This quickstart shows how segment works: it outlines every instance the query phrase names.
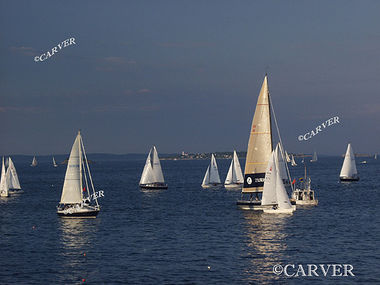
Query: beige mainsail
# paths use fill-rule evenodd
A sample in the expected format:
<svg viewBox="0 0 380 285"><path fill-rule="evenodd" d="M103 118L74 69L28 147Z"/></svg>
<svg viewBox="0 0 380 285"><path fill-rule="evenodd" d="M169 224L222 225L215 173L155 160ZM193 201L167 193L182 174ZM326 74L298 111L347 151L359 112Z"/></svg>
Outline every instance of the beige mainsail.
<svg viewBox="0 0 380 285"><path fill-rule="evenodd" d="M252 123L248 145L244 176L244 185L242 191L244 193L249 193L262 192L265 178L265 174L269 159L272 152L272 133L271 124L270 103L268 85L267 74L264 79L258 99Z"/></svg>

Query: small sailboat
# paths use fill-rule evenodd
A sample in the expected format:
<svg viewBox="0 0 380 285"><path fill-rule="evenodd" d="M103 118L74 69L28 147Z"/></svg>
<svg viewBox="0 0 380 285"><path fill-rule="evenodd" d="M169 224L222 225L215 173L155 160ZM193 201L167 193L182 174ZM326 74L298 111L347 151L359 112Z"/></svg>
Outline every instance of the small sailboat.
<svg viewBox="0 0 380 285"><path fill-rule="evenodd" d="M365 160L363 161L361 161L360 164L367 164L367 161Z"/></svg>
<svg viewBox="0 0 380 285"><path fill-rule="evenodd" d="M161 166L157 151L155 146L154 146L150 150L143 170L139 185L142 189L167 189L169 186L165 183Z"/></svg>
<svg viewBox="0 0 380 285"><path fill-rule="evenodd" d="M350 143L349 142L347 149L342 167L340 174L340 180L343 181L358 181L359 177L357 172L354 153Z"/></svg>
<svg viewBox="0 0 380 285"><path fill-rule="evenodd" d="M36 158L34 155L32 162L30 166L35 167L36 167L38 163L37 162Z"/></svg>
<svg viewBox="0 0 380 285"><path fill-rule="evenodd" d="M233 155L226 179L224 184L225 188L236 188L241 187L244 182L244 180L238 157L236 152L234 149Z"/></svg>
<svg viewBox="0 0 380 285"><path fill-rule="evenodd" d="M306 167L306 163L305 165L305 169L304 176L302 179L301 186L300 188L296 188L292 193L292 200L298 205L317 205L319 201L315 199L314 189L313 191L311 188L311 181L310 177L307 177Z"/></svg>
<svg viewBox="0 0 380 285"><path fill-rule="evenodd" d="M288 155L287 151L285 151L285 156L287 164L288 163L292 162L291 161L289 154Z"/></svg>
<svg viewBox="0 0 380 285"><path fill-rule="evenodd" d="M315 150L312 158L310 161L311 162L316 162L318 160L316 151Z"/></svg>
<svg viewBox="0 0 380 285"><path fill-rule="evenodd" d="M375 161L377 158L377 154L375 154L374 157Z"/></svg>
<svg viewBox="0 0 380 285"><path fill-rule="evenodd" d="M8 159L8 166L9 164L7 171L7 180L9 189L12 189L17 191L21 189L20 183L18 177L16 169L12 160L10 156Z"/></svg>
<svg viewBox="0 0 380 285"><path fill-rule="evenodd" d="M8 183L7 174L5 168L6 168L5 166L4 157L2 157L2 167L1 171L0 186L0 196L3 197L8 197L9 195L9 187Z"/></svg>
<svg viewBox="0 0 380 285"><path fill-rule="evenodd" d="M53 165L54 167L58 167L58 165L56 163L54 156L52 157Z"/></svg>
<svg viewBox="0 0 380 285"><path fill-rule="evenodd" d="M68 162L60 203L57 207L57 214L62 217L69 218L95 218L100 211L100 207L98 203L92 178L84 146L81 135L79 131L73 144Z"/></svg>
<svg viewBox="0 0 380 285"><path fill-rule="evenodd" d="M213 153L211 156L211 160L210 164L207 169L203 180L202 185L201 183L202 188L207 188L218 187L222 185L219 175L218 171L218 167Z"/></svg>
<svg viewBox="0 0 380 285"><path fill-rule="evenodd" d="M297 166L296 162L295 161L294 156L292 153L291 160L291 166Z"/></svg>
<svg viewBox="0 0 380 285"><path fill-rule="evenodd" d="M264 213L279 214L292 214L296 210L296 206L291 204L280 174L279 167L280 167L278 158L279 156L279 143L274 151L273 151L268 163L265 177L263 193L262 198L262 206L270 206L263 208Z"/></svg>

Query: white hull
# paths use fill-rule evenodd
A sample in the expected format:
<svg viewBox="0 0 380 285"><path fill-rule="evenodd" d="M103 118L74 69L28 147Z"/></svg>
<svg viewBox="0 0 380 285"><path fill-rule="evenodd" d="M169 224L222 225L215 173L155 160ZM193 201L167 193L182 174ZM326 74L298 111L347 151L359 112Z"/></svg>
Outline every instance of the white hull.
<svg viewBox="0 0 380 285"><path fill-rule="evenodd" d="M243 185L242 183L235 183L233 184L224 184L224 187L228 189L241 189Z"/></svg>
<svg viewBox="0 0 380 285"><path fill-rule="evenodd" d="M9 197L9 193L7 193L1 192L0 195L2 197Z"/></svg>
<svg viewBox="0 0 380 285"><path fill-rule="evenodd" d="M296 206L293 205L291 208L285 209L273 209L273 207L269 209L263 209L264 213L277 214L294 214L292 213L296 210Z"/></svg>
<svg viewBox="0 0 380 285"><path fill-rule="evenodd" d="M307 205L314 206L318 205L318 200L295 200L296 205Z"/></svg>
<svg viewBox="0 0 380 285"><path fill-rule="evenodd" d="M213 184L200 185L203 186L201 187L205 189L212 188L218 188L222 187L222 184L215 183Z"/></svg>

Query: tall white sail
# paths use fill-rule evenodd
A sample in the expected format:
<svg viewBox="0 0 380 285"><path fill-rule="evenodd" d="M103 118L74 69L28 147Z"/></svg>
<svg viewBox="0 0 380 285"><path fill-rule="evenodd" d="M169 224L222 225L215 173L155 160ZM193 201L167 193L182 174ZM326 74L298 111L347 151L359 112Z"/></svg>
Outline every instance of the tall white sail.
<svg viewBox="0 0 380 285"><path fill-rule="evenodd" d="M52 158L53 162L53 166L56 167L58 166L56 163L54 156Z"/></svg>
<svg viewBox="0 0 380 285"><path fill-rule="evenodd" d="M16 170L16 169L12 160L10 156L8 159L8 168L7 173L9 170L9 174L7 176L9 189L21 189L21 188Z"/></svg>
<svg viewBox="0 0 380 285"><path fill-rule="evenodd" d="M209 183L210 179L210 174L209 176L210 172L210 166L208 166L208 167L205 174L202 184L202 186L205 186L211 183Z"/></svg>
<svg viewBox="0 0 380 285"><path fill-rule="evenodd" d="M279 173L277 173L276 180L276 193L277 199L278 209L291 209L292 207L287 193Z"/></svg>
<svg viewBox="0 0 380 285"><path fill-rule="evenodd" d="M227 175L225 182L226 185L233 184L238 184L236 183L242 184L244 181L243 175L241 169L239 160L235 150L234 151L233 156Z"/></svg>
<svg viewBox="0 0 380 285"><path fill-rule="evenodd" d="M297 166L296 162L295 161L294 156L292 153L291 160L291 165L293 166Z"/></svg>
<svg viewBox="0 0 380 285"><path fill-rule="evenodd" d="M273 151L269 159L265 175L265 176L262 199L262 205L270 205L277 204L276 185L277 181L276 178L277 174L276 163L275 164L277 154Z"/></svg>
<svg viewBox="0 0 380 285"><path fill-rule="evenodd" d="M314 151L312 159L309 161L313 162L316 162L318 159L316 151Z"/></svg>
<svg viewBox="0 0 380 285"><path fill-rule="evenodd" d="M4 157L2 159L2 166L0 182L0 196L5 196L5 197L9 195L9 189L7 176L5 168Z"/></svg>
<svg viewBox="0 0 380 285"><path fill-rule="evenodd" d="M340 177L353 177L357 176L357 171L356 166L354 153L350 143L349 142L342 167L340 174Z"/></svg>
<svg viewBox="0 0 380 285"><path fill-rule="evenodd" d="M291 160L286 150L285 152L286 162L289 163L291 162Z"/></svg>
<svg viewBox="0 0 380 285"><path fill-rule="evenodd" d="M289 183L289 179L287 173L286 167L286 163L283 156L284 152L280 143L278 143L276 148L278 148L278 150L276 151L278 158L277 156L278 164L278 169L277 169L283 182L285 183Z"/></svg>
<svg viewBox="0 0 380 285"><path fill-rule="evenodd" d="M215 183L220 184L221 182L218 171L218 167L216 161L216 160L213 154L212 153L210 168L210 174L209 182L211 183Z"/></svg>
<svg viewBox="0 0 380 285"><path fill-rule="evenodd" d="M164 179L162 169L160 163L160 162L157 151L155 146L153 146L153 164L152 162L153 168L153 175L155 179L154 183L155 182L157 182L164 183Z"/></svg>
<svg viewBox="0 0 380 285"><path fill-rule="evenodd" d="M81 175L82 167L82 158L81 141L81 137L80 133L78 133L71 150L70 156L68 162L64 183L61 198L60 203L65 204L70 204L81 203L83 198L82 187L82 173Z"/></svg>
<svg viewBox="0 0 380 285"><path fill-rule="evenodd" d="M143 171L140 181L140 184L144 184L153 183L155 180L154 176L153 171L151 160L151 155L152 149L151 149L147 157L145 165Z"/></svg>
<svg viewBox="0 0 380 285"><path fill-rule="evenodd" d="M35 156L34 155L31 165L33 167L37 166L37 164L38 164Z"/></svg>

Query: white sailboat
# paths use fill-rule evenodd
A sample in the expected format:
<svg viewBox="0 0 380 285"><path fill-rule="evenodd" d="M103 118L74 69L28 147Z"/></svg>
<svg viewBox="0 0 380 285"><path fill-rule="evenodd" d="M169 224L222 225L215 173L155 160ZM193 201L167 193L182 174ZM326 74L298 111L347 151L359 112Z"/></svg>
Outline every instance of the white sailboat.
<svg viewBox="0 0 380 285"><path fill-rule="evenodd" d="M213 153L211 156L211 160L210 164L207 169L202 183L201 185L203 188L207 188L218 187L222 185L219 175L218 171L218 167Z"/></svg>
<svg viewBox="0 0 380 285"><path fill-rule="evenodd" d="M375 154L374 157L374 159L377 159L377 154Z"/></svg>
<svg viewBox="0 0 380 285"><path fill-rule="evenodd" d="M343 181L358 181L359 177L357 172L354 153L350 143L349 142L347 149L342 167L340 174L340 180Z"/></svg>
<svg viewBox="0 0 380 285"><path fill-rule="evenodd" d="M52 157L53 165L54 167L58 167L58 165L56 163L54 156Z"/></svg>
<svg viewBox="0 0 380 285"><path fill-rule="evenodd" d="M236 152L234 149L233 155L226 179L224 184L225 188L236 188L241 187L244 182L244 180L238 157Z"/></svg>
<svg viewBox="0 0 380 285"><path fill-rule="evenodd" d="M310 177L307 176L306 168L306 164L305 163L305 168L304 177L302 178L301 187L295 189L292 193L292 200L298 205L317 205L318 201L315 196L314 190L311 189L311 181Z"/></svg>
<svg viewBox="0 0 380 285"><path fill-rule="evenodd" d="M291 160L288 153L287 152L286 150L285 153L286 162L289 163L291 162Z"/></svg>
<svg viewBox="0 0 380 285"><path fill-rule="evenodd" d="M290 214L294 212L297 206L291 204L280 174L279 167L280 167L278 158L280 149L279 143L276 148L273 152L269 160L266 172L262 200L262 206L270 206L263 209L264 213L281 214Z"/></svg>
<svg viewBox="0 0 380 285"><path fill-rule="evenodd" d="M314 151L312 159L311 158L310 162L316 162L318 160L316 151Z"/></svg>
<svg viewBox="0 0 380 285"><path fill-rule="evenodd" d="M242 190L242 198L236 202L238 207L245 210L264 210L262 209L269 206L263 206L259 196L263 191L264 182L265 178L267 165L273 150L272 143L272 128L271 121L274 119L279 139L281 141L275 114L271 101L268 86L268 79L266 74L263 82L257 102L255 111L252 122L248 144L245 168L244 177L244 184ZM286 171L289 177L289 172L285 164ZM282 158L284 156L283 150L281 151ZM246 199L247 195L250 199ZM273 117L271 111L272 109Z"/></svg>
<svg viewBox="0 0 380 285"><path fill-rule="evenodd" d="M144 189L167 189L168 185L165 183L161 166L157 151L155 146L153 146L153 147L149 152L142 174L140 181L139 186Z"/></svg>
<svg viewBox="0 0 380 285"><path fill-rule="evenodd" d="M57 215L68 218L95 218L100 210L90 170L82 139L80 132L78 132L71 150L70 156L68 161L62 193L59 205L57 207Z"/></svg>
<svg viewBox="0 0 380 285"><path fill-rule="evenodd" d="M34 155L32 162L30 166L35 167L36 167L38 163L37 162L36 158Z"/></svg>
<svg viewBox="0 0 380 285"><path fill-rule="evenodd" d="M297 166L296 162L295 161L294 156L292 153L291 162L291 166Z"/></svg>
<svg viewBox="0 0 380 285"><path fill-rule="evenodd" d="M8 166L9 164L7 171L7 180L9 189L20 190L21 188L17 173L16 169L12 160L10 156L8 159Z"/></svg>
<svg viewBox="0 0 380 285"><path fill-rule="evenodd" d="M9 188L7 176L5 168L6 168L5 166L4 157L2 157L2 166L0 182L0 196L3 197L8 197L9 195Z"/></svg>

